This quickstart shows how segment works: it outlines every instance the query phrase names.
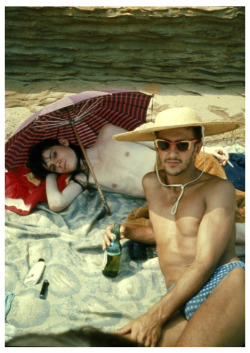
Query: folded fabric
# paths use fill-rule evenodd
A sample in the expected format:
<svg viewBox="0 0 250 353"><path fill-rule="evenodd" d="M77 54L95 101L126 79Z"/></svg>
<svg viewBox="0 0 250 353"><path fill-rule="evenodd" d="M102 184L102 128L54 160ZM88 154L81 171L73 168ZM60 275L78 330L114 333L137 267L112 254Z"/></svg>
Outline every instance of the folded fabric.
<svg viewBox="0 0 250 353"><path fill-rule="evenodd" d="M35 177L33 173L26 166L21 166L21 167L5 172L5 209L9 210L22 215L29 214L38 202L47 202L46 191L46 185L45 181ZM57 180L59 190L61 191L67 186L69 177L68 174L61 174Z"/></svg>
<svg viewBox="0 0 250 353"><path fill-rule="evenodd" d="M231 163L231 165L227 163L225 167L224 167L227 177L227 179L231 181L237 190L245 191L245 155L240 153L229 153L229 160Z"/></svg>
<svg viewBox="0 0 250 353"><path fill-rule="evenodd" d="M238 223L245 223L245 192L240 190L235 189L236 195L236 203L237 205L235 213L235 222Z"/></svg>
<svg viewBox="0 0 250 353"><path fill-rule="evenodd" d="M16 330L15 326L8 323L6 321L7 316L10 311L13 299L14 299L15 295L14 293L10 292L6 292L5 295L5 342L6 342L12 338L14 337Z"/></svg>
<svg viewBox="0 0 250 353"><path fill-rule="evenodd" d="M205 162L206 162L204 171L209 174L211 174L219 177L223 179L227 179L227 177L225 172L223 168L220 164L218 160L212 155L207 153L205 153L205 158L206 158ZM203 152L200 152L197 156L195 161L195 165L199 170L203 170L204 165Z"/></svg>
<svg viewBox="0 0 250 353"><path fill-rule="evenodd" d="M157 252L156 245L149 245L133 241L129 241L128 244L129 254L131 259L134 260L142 260L144 261L158 256Z"/></svg>
<svg viewBox="0 0 250 353"><path fill-rule="evenodd" d="M11 308L11 305L15 295L13 294L15 293L10 292L6 292L5 295L5 321L6 319L6 318Z"/></svg>

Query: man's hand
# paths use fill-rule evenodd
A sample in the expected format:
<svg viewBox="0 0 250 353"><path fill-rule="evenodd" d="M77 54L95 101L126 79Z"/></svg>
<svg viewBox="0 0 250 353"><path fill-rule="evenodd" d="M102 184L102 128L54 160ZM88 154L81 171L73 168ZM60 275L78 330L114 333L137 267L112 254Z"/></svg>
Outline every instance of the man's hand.
<svg viewBox="0 0 250 353"><path fill-rule="evenodd" d="M122 224L120 227L120 238L121 240L126 238L133 241L151 245L155 244L155 240L153 230L151 226L140 226L134 225ZM114 240L115 239L115 235L113 233L114 225L110 225L106 228L102 241L102 249L105 250L107 246L110 246L113 239Z"/></svg>
<svg viewBox="0 0 250 353"><path fill-rule="evenodd" d="M102 249L104 250L109 246L111 246L111 241L115 239L115 235L113 233L114 225L110 225L106 228L102 241ZM125 237L124 233L125 229L125 226L121 225L120 228L120 239L124 239Z"/></svg>
<svg viewBox="0 0 250 353"><path fill-rule="evenodd" d="M146 313L133 320L129 323L117 331L116 334L122 335L126 335L130 334L129 339L137 342L147 347L155 347L161 337L162 327L158 320L153 320L151 316L147 313Z"/></svg>

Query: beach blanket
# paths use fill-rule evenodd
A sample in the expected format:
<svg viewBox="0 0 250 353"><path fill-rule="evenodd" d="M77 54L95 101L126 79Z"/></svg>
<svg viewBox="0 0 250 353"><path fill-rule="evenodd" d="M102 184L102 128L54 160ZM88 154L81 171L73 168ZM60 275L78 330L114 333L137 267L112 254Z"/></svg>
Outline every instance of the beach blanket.
<svg viewBox="0 0 250 353"><path fill-rule="evenodd" d="M48 209L47 203L39 203L31 213L24 216L10 211L6 211L6 240L5 259L6 291L11 299L6 317L7 339L17 335L34 332L39 333L57 333L87 325L93 326L111 333L151 307L166 291L165 283L156 258L145 261L132 261L129 255L128 241L123 241L123 245L120 270L119 276L112 278L104 277L102 273L103 257L103 252L101 248L101 241L106 226L115 222L122 223L133 208L138 208L145 203L145 199L138 199L118 194L104 192L108 204L112 212L111 216L106 215L98 192L94 189L83 191L64 212L54 213ZM44 258L46 266L42 277L38 284L31 287L25 287L24 281L30 269L40 258ZM39 295L44 278L49 281L47 299L40 299Z"/></svg>
<svg viewBox="0 0 250 353"><path fill-rule="evenodd" d="M113 332L146 311L167 292L165 282L160 270L157 257L146 260L132 260L129 255L129 240L122 241L122 255L119 275L114 278L103 277L102 270L104 254L101 248L101 243L105 228L110 224L116 223L133 222L147 225L148 220L146 200L142 198L134 198L120 194L104 192L108 204L112 212L112 216L107 216L97 189L86 190L77 197L68 208L59 213L52 212L45 201L44 185L42 185L41 199L36 198L32 206L25 214L6 210L5 221L5 320L6 340L18 335L29 333L58 333L84 326L93 326L107 332ZM24 282L30 269L40 258L44 258L46 266L43 275L38 283L31 287L25 287ZM238 195L237 204L240 210L239 222L244 222L245 192ZM16 193L12 199L19 198L18 194L29 197L32 192L23 192L22 188L18 189L18 183L8 184ZM39 296L44 278L49 281L47 297L43 300ZM29 189L34 180L27 177L26 170L17 177L25 178L22 185ZM237 255L245 256L245 245L237 247ZM62 179L63 188L67 179ZM34 189L40 189L38 184Z"/></svg>

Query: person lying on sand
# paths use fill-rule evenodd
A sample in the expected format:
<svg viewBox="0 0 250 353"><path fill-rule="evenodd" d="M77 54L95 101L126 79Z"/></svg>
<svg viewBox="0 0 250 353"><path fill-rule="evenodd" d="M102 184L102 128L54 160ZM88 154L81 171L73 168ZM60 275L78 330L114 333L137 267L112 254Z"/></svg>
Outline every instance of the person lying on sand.
<svg viewBox="0 0 250 353"><path fill-rule="evenodd" d="M126 130L108 123L102 128L94 145L86 150L89 159L97 179L103 190L114 192L136 197L144 197L144 191L142 187L142 177L149 172L154 170L155 164L155 149L153 143L138 143L118 142L112 139L112 135L124 132ZM53 140L45 139L31 149L28 163L30 168L34 175L43 179L46 178L46 191L49 208L56 213L64 210L87 186L96 187L92 176L89 172L79 147L78 146L70 145L68 139ZM228 162L228 153L221 147L206 148L206 152L210 153L221 160L221 164ZM61 192L58 190L57 181L58 174L68 173L72 174L70 184Z"/></svg>

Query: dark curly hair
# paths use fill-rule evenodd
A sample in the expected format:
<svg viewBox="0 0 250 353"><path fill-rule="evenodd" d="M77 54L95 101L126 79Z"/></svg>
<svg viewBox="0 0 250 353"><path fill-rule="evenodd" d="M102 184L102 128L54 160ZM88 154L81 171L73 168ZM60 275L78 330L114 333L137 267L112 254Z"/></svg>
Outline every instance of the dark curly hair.
<svg viewBox="0 0 250 353"><path fill-rule="evenodd" d="M27 166L29 167L34 175L42 179L46 179L46 175L51 172L44 167L44 161L42 155L44 151L55 146L59 146L60 144L58 139L45 139L35 145L30 149L29 154ZM84 158L81 150L79 146L72 144L68 145L75 153L77 157L77 167L75 171L71 175L71 179L80 184L82 187L86 188L87 186L89 174L89 169ZM86 183L82 184L76 178L76 174L83 173L86 177Z"/></svg>

